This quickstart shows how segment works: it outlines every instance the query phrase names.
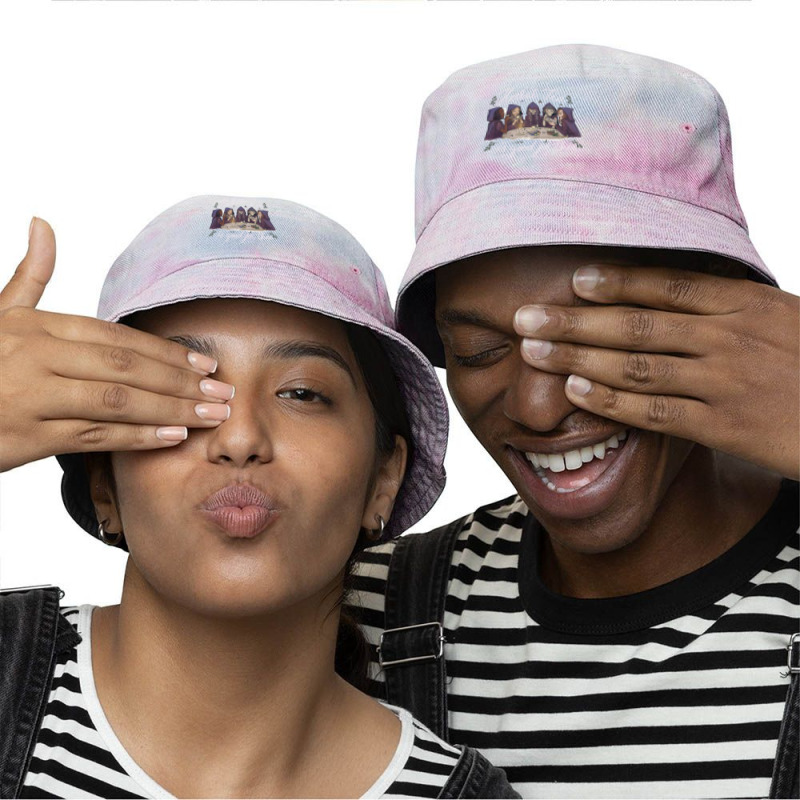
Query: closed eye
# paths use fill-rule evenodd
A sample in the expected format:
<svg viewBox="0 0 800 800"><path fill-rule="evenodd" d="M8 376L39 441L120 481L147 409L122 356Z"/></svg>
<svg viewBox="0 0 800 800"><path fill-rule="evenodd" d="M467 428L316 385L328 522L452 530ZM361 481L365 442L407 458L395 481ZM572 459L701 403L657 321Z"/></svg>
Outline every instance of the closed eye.
<svg viewBox="0 0 800 800"><path fill-rule="evenodd" d="M504 345L469 355L460 355L453 353L452 358L458 366L469 368L472 367L479 367L488 366L496 362L508 347Z"/></svg>

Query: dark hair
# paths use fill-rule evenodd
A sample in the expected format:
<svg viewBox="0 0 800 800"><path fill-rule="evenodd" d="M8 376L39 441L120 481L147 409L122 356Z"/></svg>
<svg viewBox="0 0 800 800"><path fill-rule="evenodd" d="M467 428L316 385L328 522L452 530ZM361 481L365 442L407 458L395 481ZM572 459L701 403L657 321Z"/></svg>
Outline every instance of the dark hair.
<svg viewBox="0 0 800 800"><path fill-rule="evenodd" d="M403 401L392 365L377 336L365 327L347 324L346 329L348 341L360 370L375 416L375 435L377 456L388 456L395 450L395 435L403 436L408 446L407 474L414 456L410 426ZM359 552L371 543L367 538L366 533L363 529L355 548L345 567L343 590L337 604L340 608L340 619L335 652L335 671L343 678L360 690L366 690L368 682L368 669L370 661L369 646L354 614L344 607L353 588L355 566Z"/></svg>

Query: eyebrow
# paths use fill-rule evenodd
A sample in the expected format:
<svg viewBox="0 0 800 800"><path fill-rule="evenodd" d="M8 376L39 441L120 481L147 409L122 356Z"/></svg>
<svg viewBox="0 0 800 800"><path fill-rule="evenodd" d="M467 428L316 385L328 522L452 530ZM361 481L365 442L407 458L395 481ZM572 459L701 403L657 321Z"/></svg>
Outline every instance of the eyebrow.
<svg viewBox="0 0 800 800"><path fill-rule="evenodd" d="M489 328L494 327L494 323L487 317L474 310L444 309L437 316L438 321L450 325L468 325Z"/></svg>
<svg viewBox="0 0 800 800"><path fill-rule="evenodd" d="M320 358L325 359L335 364L347 374L356 389L357 385L353 372L341 354L334 348L318 342L303 340L284 340L269 344L263 348L261 355L265 358L288 360L303 358ZM167 338L202 354L212 357L216 357L214 340L205 336L183 335L175 335Z"/></svg>

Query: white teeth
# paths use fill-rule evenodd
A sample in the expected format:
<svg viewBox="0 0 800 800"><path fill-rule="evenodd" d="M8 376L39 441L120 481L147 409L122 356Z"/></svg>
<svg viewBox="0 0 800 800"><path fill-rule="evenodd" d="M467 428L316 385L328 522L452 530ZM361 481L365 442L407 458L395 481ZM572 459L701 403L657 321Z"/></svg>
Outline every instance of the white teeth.
<svg viewBox="0 0 800 800"><path fill-rule="evenodd" d="M557 474L566 470L576 470L596 458L603 460L610 449L618 449L628 437L628 431L623 431L609 437L606 441L592 445L574 449L561 453L552 453L548 454L528 452L524 454L542 481L549 489L562 493L569 493L577 489L557 488L547 476L545 470L549 470Z"/></svg>
<svg viewBox="0 0 800 800"><path fill-rule="evenodd" d="M594 456L602 460L603 460L605 456L605 452L606 448L605 443L599 443L592 446Z"/></svg>

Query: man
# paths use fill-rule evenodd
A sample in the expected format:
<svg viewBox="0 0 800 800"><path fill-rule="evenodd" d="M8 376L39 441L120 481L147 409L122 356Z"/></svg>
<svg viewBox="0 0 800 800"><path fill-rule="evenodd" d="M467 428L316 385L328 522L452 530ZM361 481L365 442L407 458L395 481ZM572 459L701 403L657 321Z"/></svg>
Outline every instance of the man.
<svg viewBox="0 0 800 800"><path fill-rule="evenodd" d="M750 241L733 186L728 118L717 92L694 73L664 62L600 47L564 45L464 68L429 97L423 111L417 169L417 246L398 299L398 326L439 366L445 366L451 395L469 427L511 480L519 494L477 510L434 533L374 548L365 556L359 588L363 624L376 652L373 691L420 709L455 742L481 748L525 797L755 797L769 794L788 688L787 647L798 626L798 505L797 478L797 402L794 382L754 409L751 374L797 374L797 299L780 292ZM482 127L488 106L534 100L570 107L581 136L548 141L500 138L487 144ZM754 431L778 444L752 459ZM771 790L788 796L781 776Z"/></svg>

